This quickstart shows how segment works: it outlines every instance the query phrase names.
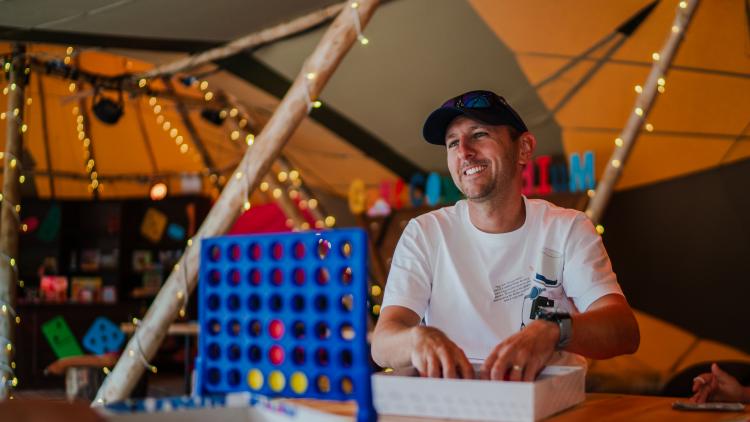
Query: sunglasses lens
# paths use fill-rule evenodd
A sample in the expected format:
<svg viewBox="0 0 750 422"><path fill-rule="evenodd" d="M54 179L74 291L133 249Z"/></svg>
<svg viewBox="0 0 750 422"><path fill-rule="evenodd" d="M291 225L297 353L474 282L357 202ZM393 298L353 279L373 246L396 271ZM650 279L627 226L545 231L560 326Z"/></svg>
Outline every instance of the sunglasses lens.
<svg viewBox="0 0 750 422"><path fill-rule="evenodd" d="M464 99L464 106L471 109L474 108L487 108L491 105L489 100L486 95L475 95L468 98Z"/></svg>

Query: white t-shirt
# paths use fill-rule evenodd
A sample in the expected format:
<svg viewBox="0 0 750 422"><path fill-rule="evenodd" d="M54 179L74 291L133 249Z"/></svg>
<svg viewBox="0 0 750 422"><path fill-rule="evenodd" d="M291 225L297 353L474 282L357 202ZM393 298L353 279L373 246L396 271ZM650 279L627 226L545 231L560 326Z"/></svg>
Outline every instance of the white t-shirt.
<svg viewBox="0 0 750 422"><path fill-rule="evenodd" d="M482 361L500 341L517 332L528 323L533 299L540 296L553 300L557 312L575 313L586 310L591 303L608 294L622 294L601 239L586 216L579 211L557 207L547 201L524 198L526 217L523 226L512 232L496 234L482 232L470 222L466 201L425 214L411 220L404 230L395 251L386 285L382 307L397 305L411 309L422 318L425 324L440 329L465 352L472 361ZM581 364L581 357L565 353L557 353L552 362L560 364Z"/></svg>

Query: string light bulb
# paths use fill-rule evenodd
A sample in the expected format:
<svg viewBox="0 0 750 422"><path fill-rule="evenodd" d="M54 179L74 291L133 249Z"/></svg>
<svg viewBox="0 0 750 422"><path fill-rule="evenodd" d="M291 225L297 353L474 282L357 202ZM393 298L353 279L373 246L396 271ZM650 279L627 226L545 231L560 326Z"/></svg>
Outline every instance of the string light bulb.
<svg viewBox="0 0 750 422"><path fill-rule="evenodd" d="M166 183L162 181L158 181L151 186L149 193L150 199L156 201L164 199L167 196L168 190Z"/></svg>
<svg viewBox="0 0 750 422"><path fill-rule="evenodd" d="M623 139L618 137L619 138L616 138L614 142L617 147L622 147L624 142Z"/></svg>
<svg viewBox="0 0 750 422"><path fill-rule="evenodd" d="M635 85L634 89L636 93L641 94L643 91L643 89L641 85Z"/></svg>

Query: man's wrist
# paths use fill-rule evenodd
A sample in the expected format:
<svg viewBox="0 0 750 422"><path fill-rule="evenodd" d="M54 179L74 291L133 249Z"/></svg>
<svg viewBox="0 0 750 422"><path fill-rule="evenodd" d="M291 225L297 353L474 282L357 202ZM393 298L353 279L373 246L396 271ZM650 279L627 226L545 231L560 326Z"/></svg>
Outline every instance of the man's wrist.
<svg viewBox="0 0 750 422"><path fill-rule="evenodd" d="M572 320L571 315L566 313L544 312L538 314L539 318L552 324L557 326L556 335L555 350L564 350L569 344L572 338Z"/></svg>

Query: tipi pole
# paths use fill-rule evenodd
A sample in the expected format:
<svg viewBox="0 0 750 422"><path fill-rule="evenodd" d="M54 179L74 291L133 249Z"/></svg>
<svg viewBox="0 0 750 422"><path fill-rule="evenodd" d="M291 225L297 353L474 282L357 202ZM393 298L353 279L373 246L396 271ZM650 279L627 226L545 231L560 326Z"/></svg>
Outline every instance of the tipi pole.
<svg viewBox="0 0 750 422"><path fill-rule="evenodd" d="M9 398L11 385L15 382L12 369L12 357L15 350L13 346L15 319L14 310L16 291L16 284L18 280L18 253L20 218L19 214L20 194L19 178L21 174L21 168L24 97L24 86L25 48L19 44L14 44L9 75L6 118L7 124L4 158L2 201L0 205L0 372L0 401Z"/></svg>
<svg viewBox="0 0 750 422"><path fill-rule="evenodd" d="M253 191L270 168L273 162L302 120L307 116L311 106L345 55L358 37L360 29L365 26L379 4L379 0L362 0L349 3L332 23L311 55L303 65L299 74L269 121L256 139L257 144L252 150L252 155L246 152L237 170L242 173L240 178L232 176L196 234L196 240L225 233L237 217L245 200L243 193ZM177 265L178 270L172 272L147 312L118 362L98 392L94 404L100 404L126 398L132 390L145 368L144 362L153 357L166 334L168 328L186 301L186 295L195 289L199 259L199 243L190 241L188 247Z"/></svg>
<svg viewBox="0 0 750 422"><path fill-rule="evenodd" d="M615 148L595 191L593 196L586 210L586 214L595 224L599 224L629 155L635 144L641 128L645 121L656 98L657 92L664 90L665 81L664 77L683 38L689 23L698 4L698 0L684 0L679 3L675 17L668 37L660 52L653 54L654 61L650 72L640 94L623 130L615 141Z"/></svg>
<svg viewBox="0 0 750 422"><path fill-rule="evenodd" d="M134 79L144 78L148 79L164 75L172 75L178 72L186 71L207 63L234 55L241 51L267 44L304 31L316 26L332 18L341 11L344 3L339 3L311 13L288 22L247 35L232 41L227 44L184 58L157 67L141 74L135 75Z"/></svg>

